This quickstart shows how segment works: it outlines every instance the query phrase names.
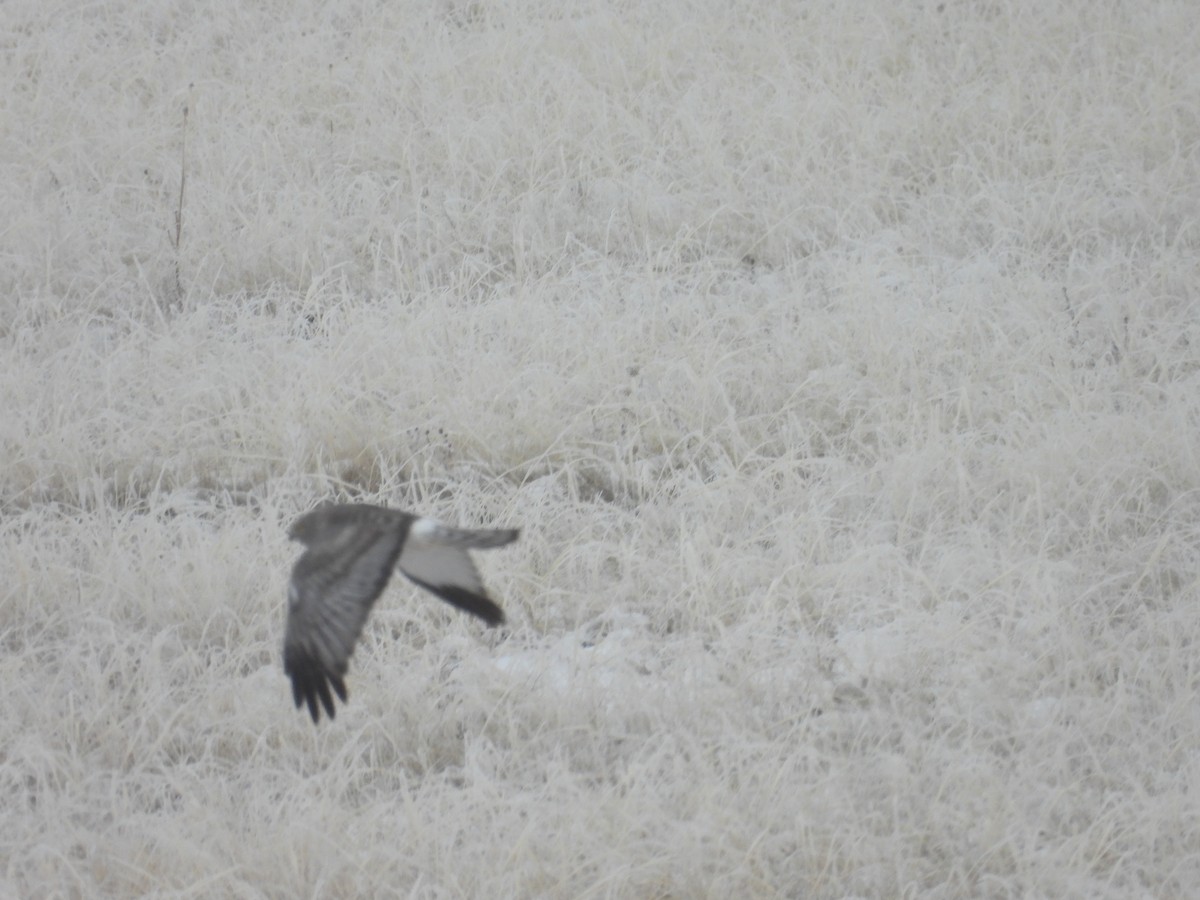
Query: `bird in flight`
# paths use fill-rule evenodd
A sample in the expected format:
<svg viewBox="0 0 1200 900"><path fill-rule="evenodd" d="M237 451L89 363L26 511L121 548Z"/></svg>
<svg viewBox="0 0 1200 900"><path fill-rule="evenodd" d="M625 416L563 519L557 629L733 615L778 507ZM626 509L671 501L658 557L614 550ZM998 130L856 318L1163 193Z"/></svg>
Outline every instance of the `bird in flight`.
<svg viewBox="0 0 1200 900"><path fill-rule="evenodd" d="M344 680L350 657L370 611L397 566L407 578L451 604L495 626L504 622L504 612L488 597L467 550L501 547L518 539L517 529L470 530L447 526L432 519L374 505L336 504L321 506L299 517L289 529L289 538L301 542L306 548L293 567L288 592L288 608L283 653L285 673L291 678L295 707L306 704L314 723L319 722L321 706L331 720L336 716L332 692L346 703L348 695Z"/></svg>

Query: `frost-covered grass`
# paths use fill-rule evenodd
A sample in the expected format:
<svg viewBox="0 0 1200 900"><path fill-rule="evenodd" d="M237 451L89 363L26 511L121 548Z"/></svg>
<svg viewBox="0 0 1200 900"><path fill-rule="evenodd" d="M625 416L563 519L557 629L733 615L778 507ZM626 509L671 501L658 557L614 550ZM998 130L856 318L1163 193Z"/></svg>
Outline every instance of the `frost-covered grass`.
<svg viewBox="0 0 1200 900"><path fill-rule="evenodd" d="M0 896L729 898L734 897L1188 897L1200 882L1200 24L1192 2L832 3L689 0L650 4L527 0L260 3L6 0L0 33ZM294 708L279 658L292 517L331 496L381 502L469 525L521 525L522 542L478 559L510 625L493 633L398 580L385 594L350 666L350 703L320 728Z"/></svg>

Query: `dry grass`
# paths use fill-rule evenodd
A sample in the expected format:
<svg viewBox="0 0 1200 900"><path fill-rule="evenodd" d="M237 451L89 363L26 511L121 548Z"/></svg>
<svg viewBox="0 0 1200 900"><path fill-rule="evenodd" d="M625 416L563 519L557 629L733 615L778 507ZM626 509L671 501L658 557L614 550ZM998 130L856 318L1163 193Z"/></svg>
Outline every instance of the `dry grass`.
<svg viewBox="0 0 1200 900"><path fill-rule="evenodd" d="M730 897L1186 897L1200 884L1200 589L1200 261L1200 24L1191 3L825 4L690 0L648 5L522 0L259 4L7 1L0 31L0 572L0 896L725 898ZM351 665L351 703L320 729L292 708L279 654L291 517L334 494L388 503L466 524L524 526L520 545L479 559L512 624L495 635L398 582L386 595Z"/></svg>

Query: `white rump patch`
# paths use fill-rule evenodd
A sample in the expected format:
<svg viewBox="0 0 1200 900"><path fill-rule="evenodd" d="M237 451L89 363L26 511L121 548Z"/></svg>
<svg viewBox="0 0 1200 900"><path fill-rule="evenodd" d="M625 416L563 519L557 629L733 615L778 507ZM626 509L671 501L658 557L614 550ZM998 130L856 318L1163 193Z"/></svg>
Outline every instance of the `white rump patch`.
<svg viewBox="0 0 1200 900"><path fill-rule="evenodd" d="M439 531L443 528L442 524L430 518L424 517L419 517L412 522L409 528L408 539L424 543L433 543Z"/></svg>

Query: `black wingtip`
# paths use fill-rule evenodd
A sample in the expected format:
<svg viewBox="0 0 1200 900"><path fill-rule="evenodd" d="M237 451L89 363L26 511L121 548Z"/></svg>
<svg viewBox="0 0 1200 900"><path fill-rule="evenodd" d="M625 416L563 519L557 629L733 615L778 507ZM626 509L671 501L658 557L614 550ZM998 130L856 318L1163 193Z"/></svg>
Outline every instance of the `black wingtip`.
<svg viewBox="0 0 1200 900"><path fill-rule="evenodd" d="M285 671L291 678L294 703L297 709L306 706L314 724L319 724L321 709L324 708L326 714L331 721L336 718L336 707L333 697L334 692L343 703L348 701L348 692L342 677L324 670L311 658L285 658Z"/></svg>
<svg viewBox="0 0 1200 900"><path fill-rule="evenodd" d="M487 597L453 585L435 585L409 576L410 580L459 609L483 620L490 627L496 627L505 623L505 614L499 606Z"/></svg>
<svg viewBox="0 0 1200 900"><path fill-rule="evenodd" d="M457 587L439 587L433 591L456 607L481 619L490 627L497 627L505 623L505 614L499 606L485 596L473 593Z"/></svg>

